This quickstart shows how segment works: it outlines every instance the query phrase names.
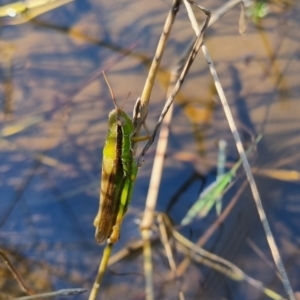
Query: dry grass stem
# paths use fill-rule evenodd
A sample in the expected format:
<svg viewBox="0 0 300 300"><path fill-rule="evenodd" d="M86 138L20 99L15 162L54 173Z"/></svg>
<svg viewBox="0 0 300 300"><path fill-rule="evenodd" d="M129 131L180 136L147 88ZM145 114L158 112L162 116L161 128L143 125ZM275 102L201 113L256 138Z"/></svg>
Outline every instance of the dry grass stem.
<svg viewBox="0 0 300 300"><path fill-rule="evenodd" d="M194 43L191 51L188 58L176 83L162 111L158 121L155 127L151 136L146 144L143 149L138 159L138 164L140 167L143 163L143 160L146 153L152 144L154 140L156 135L160 128L164 118L173 102L179 90L182 85L187 74L192 64L195 59L203 41L205 31L208 25L210 18L210 11L202 8L206 15L206 19L201 29L201 30Z"/></svg>
<svg viewBox="0 0 300 300"><path fill-rule="evenodd" d="M248 237L246 241L249 246L256 254L270 269L274 270L275 274L276 274L277 278L281 279L280 276L280 275L273 263L259 247Z"/></svg>
<svg viewBox="0 0 300 300"><path fill-rule="evenodd" d="M15 279L23 292L30 295L34 295L35 293L33 290L28 287L27 286L19 273L15 268L7 255L4 251L0 249L0 255L3 259L5 264L9 270L12 274Z"/></svg>
<svg viewBox="0 0 300 300"><path fill-rule="evenodd" d="M151 234L149 230L142 230L141 232L143 240L144 245L143 248L144 266L145 284L145 296L146 300L154 300L154 290L153 275L152 260L151 241L150 243Z"/></svg>
<svg viewBox="0 0 300 300"><path fill-rule="evenodd" d="M97 276L94 283L90 294L88 299L91 300L95 300L97 297L105 271L106 270L109 258L114 244L109 242L108 242L104 250L101 261L98 271Z"/></svg>
<svg viewBox="0 0 300 300"><path fill-rule="evenodd" d="M173 110L173 105L171 105L168 112L163 120L162 126L159 134L157 146L152 169L149 187L146 202L147 204L144 213L141 225L141 228L150 228L153 222L154 215L161 179L167 149L168 143L169 131L169 127L171 122ZM182 63L178 65L172 70L171 77L167 95L169 95L181 72L183 67L183 63L179 62Z"/></svg>
<svg viewBox="0 0 300 300"><path fill-rule="evenodd" d="M174 260L172 250L169 241L167 230L164 221L163 214L158 214L157 218L159 225L160 232L162 243L164 246L169 263L171 270L176 281L176 285L178 290L178 297L180 300L184 300L185 299L183 291L182 292L180 281L178 276L177 275L177 271L176 264Z"/></svg>
<svg viewBox="0 0 300 300"><path fill-rule="evenodd" d="M144 245L144 242L141 238L140 240L134 241L130 241L128 244L113 255L110 258L108 262L108 266L111 266L123 259L134 253L138 251L141 251ZM154 233L150 236L150 240L151 244L155 243L155 242L159 241L159 237L158 233Z"/></svg>
<svg viewBox="0 0 300 300"><path fill-rule="evenodd" d="M215 22L231 8L239 3L239 1L235 0L234 1L230 1L216 11L216 16L212 17L213 18L208 17L202 28L202 32L199 35L199 40L193 43L193 49L189 49L190 52L183 56L184 61L181 60L179 68L172 74L172 81L177 82L173 90L168 92L168 98L160 119L153 132L153 139L149 141L143 150L138 162L139 165L143 162L141 160L152 143L156 133L160 127L160 120L164 120L161 128L157 150L158 155L155 156L149 190L146 202L146 207L141 228L150 228L153 221L153 215L155 211L157 194L158 194L159 186L164 158L164 154L166 150L169 126L172 114L172 111L165 116L169 109L172 110L172 103L183 81L194 58L192 55L196 56L199 49L195 47L201 45L204 32L207 26L211 25ZM149 78L146 82L152 82ZM206 14L211 14L207 11L206 9ZM148 102L150 98L146 98ZM173 86L173 83L168 86ZM178 73L180 73L180 78L178 74ZM150 94L146 95L150 97Z"/></svg>
<svg viewBox="0 0 300 300"><path fill-rule="evenodd" d="M207 48L203 43L202 48L203 52L214 80L215 86L218 92L229 126L235 140L238 151L241 158L243 166L245 170L256 205L260 219L263 225L268 243L275 263L281 275L283 283L285 289L287 294L291 300L295 300L295 297L281 258L279 252L279 251L269 225L256 184L243 146L238 132L231 112L225 95ZM196 36L198 36L201 30L196 26L197 22L194 14L190 6L190 8L187 8L189 12L189 17L191 21L192 26L195 32ZM188 7L191 5L185 0L184 0L185 5ZM201 7L197 6L201 9Z"/></svg>
<svg viewBox="0 0 300 300"><path fill-rule="evenodd" d="M295 300L295 297L285 269L277 246L268 221L264 210L257 186L252 173L251 168L239 135L231 112L226 98L223 90L219 81L217 74L210 57L207 48L203 44L202 49L208 63L211 73L214 78L215 85L221 100L228 122L230 128L234 137L238 151L242 160L242 163L246 173L255 202L262 225L263 225L267 240L269 246L275 263L281 275L283 284L289 299Z"/></svg>
<svg viewBox="0 0 300 300"><path fill-rule="evenodd" d="M137 122L137 126L135 136L139 136L140 130L145 119L147 115L149 102L152 90L156 76L166 45L166 43L170 34L173 23L178 12L180 6L181 0L173 0L172 6L168 14L161 36L150 68L144 87L141 97L141 105Z"/></svg>
<svg viewBox="0 0 300 300"><path fill-rule="evenodd" d="M68 296L72 296L80 294L85 292L89 290L81 288L76 288L74 289L64 289L53 292L43 293L30 296L26 296L13 299L16 300L30 300L44 298L49 298L61 296L60 297Z"/></svg>
<svg viewBox="0 0 300 300"><path fill-rule="evenodd" d="M210 13L208 10L204 10L207 16L203 26L201 32L196 39L192 50L173 89L163 109L159 119L152 134L150 138L143 149L138 160L138 166L142 165L144 156L152 144L157 132L158 132L165 117L173 103L174 99L182 84L186 75L196 56L200 48L201 44L203 40L205 30L209 22L210 17ZM144 242L144 268L146 284L146 300L152 300L154 296L153 289L152 262L151 264L151 251L149 239L150 235L150 228L153 221L154 212L155 210L158 187L156 187L151 191L155 197L151 196L147 197L145 212L141 226L141 231ZM142 123L144 119L142 110L144 109L142 105L141 112L141 117ZM167 139L164 138L164 147L166 147ZM160 163L161 164L158 168L162 168L163 159ZM155 180L155 186L157 181L153 178L152 185ZM147 110L144 115L146 117ZM159 160L162 158L158 158Z"/></svg>
<svg viewBox="0 0 300 300"><path fill-rule="evenodd" d="M172 233L174 237L179 243L178 250L181 250L185 253L187 253L187 249L189 249L188 254L193 260L197 262L205 265L223 274L236 281L244 281L246 282L258 290L262 292L270 298L276 300L284 300L283 297L272 290L265 287L263 283L255 279L248 275L238 267L234 264L225 259L218 256L205 250L187 239L183 236L177 231L173 229Z"/></svg>

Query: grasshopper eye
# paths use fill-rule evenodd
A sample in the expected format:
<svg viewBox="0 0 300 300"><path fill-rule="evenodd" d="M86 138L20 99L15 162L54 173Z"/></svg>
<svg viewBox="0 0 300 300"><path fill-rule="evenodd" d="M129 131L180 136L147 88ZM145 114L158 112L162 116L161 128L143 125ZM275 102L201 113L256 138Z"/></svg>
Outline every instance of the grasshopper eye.
<svg viewBox="0 0 300 300"><path fill-rule="evenodd" d="M126 121L124 117L120 116L118 116L117 119L117 125L120 126L124 126L126 123Z"/></svg>

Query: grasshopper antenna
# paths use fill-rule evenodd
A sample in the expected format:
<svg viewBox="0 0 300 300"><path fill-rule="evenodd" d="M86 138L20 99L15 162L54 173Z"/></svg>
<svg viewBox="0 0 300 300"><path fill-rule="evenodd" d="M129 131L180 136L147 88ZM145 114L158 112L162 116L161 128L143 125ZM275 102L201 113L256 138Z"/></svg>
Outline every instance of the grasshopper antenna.
<svg viewBox="0 0 300 300"><path fill-rule="evenodd" d="M131 94L131 92L129 92L127 96L123 101L121 107L122 111L123 109L123 107L126 102Z"/></svg>
<svg viewBox="0 0 300 300"><path fill-rule="evenodd" d="M104 71L102 71L102 73L109 89L114 105L116 109L119 109L117 104L115 98L113 91L109 82L106 76Z"/></svg>

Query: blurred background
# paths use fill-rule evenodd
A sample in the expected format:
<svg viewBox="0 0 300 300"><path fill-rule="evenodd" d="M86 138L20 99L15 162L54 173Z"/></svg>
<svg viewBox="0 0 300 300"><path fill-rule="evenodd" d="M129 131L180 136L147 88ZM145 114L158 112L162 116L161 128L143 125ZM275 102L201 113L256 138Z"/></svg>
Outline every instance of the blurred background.
<svg viewBox="0 0 300 300"><path fill-rule="evenodd" d="M46 2L39 7L0 9L0 219L0 247L7 255L28 286L36 292L54 291L59 289L80 287L91 289L104 248L95 243L93 221L99 206L99 182L103 147L106 136L108 115L113 106L109 92L101 72L105 70L119 104L132 92L123 109L131 115L134 103L141 94L147 74L171 1L130 1L78 0L62 2L57 1ZM300 205L299 201L300 159L300 76L300 2L295 0L254 1L247 11L246 34L239 35L240 5L234 7L207 30L205 41L213 60L245 147L249 146L258 134L263 134L263 138L250 160L267 215L294 291L300 291ZM170 130L170 138L159 195L157 211L166 212L175 224L179 224L204 187L215 179L219 141L223 138L227 143L227 161L229 165L237 161L239 157L205 59L200 51L176 100ZM249 187L245 187L232 211L203 247L235 264L250 276L262 282L269 288L285 297L285 293L273 262ZM207 267L191 262L180 279L186 299L271 299L247 283L235 281ZM174 25L153 91L147 122L150 131L154 128L164 103L170 72L195 36L183 5ZM143 257L139 250L110 267L105 276L101 294L104 299L144 299ZM145 163L139 172L132 201L123 223L120 242L115 245L114 253L140 238L139 223L144 207L155 150L154 145L146 155ZM170 279L170 270L161 243L157 242L153 247L153 260L155 291L157 299L178 299L174 280ZM0 259L0 299L11 299L24 295L2 259ZM181 232L195 243L218 217L213 207L209 214L185 227ZM223 207L227 205L243 184L245 176L241 170L223 199ZM198 2L213 12L226 2L219 0ZM185 256L175 250L174 259L178 265ZM56 299L87 299L87 294ZM205 17L199 13L199 25ZM13 2L1 1L2 7Z"/></svg>

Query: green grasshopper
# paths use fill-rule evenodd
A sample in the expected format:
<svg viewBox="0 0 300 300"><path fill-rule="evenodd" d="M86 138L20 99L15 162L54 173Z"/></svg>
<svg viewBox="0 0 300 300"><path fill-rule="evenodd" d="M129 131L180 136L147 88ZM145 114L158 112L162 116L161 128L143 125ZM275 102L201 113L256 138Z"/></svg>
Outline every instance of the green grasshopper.
<svg viewBox="0 0 300 300"><path fill-rule="evenodd" d="M133 142L145 140L149 138L148 136L133 138L135 131L135 127L131 119L122 109L118 107L112 90L104 72L103 73L104 77L109 88L115 108L110 112L108 122L108 133L103 151L102 174L100 196L100 202L99 211L94 221L94 225L96 229L95 239L100 244L104 243L107 239L113 244L119 240L120 230L123 218L126 212L132 196L132 193L138 169L133 149Z"/></svg>

